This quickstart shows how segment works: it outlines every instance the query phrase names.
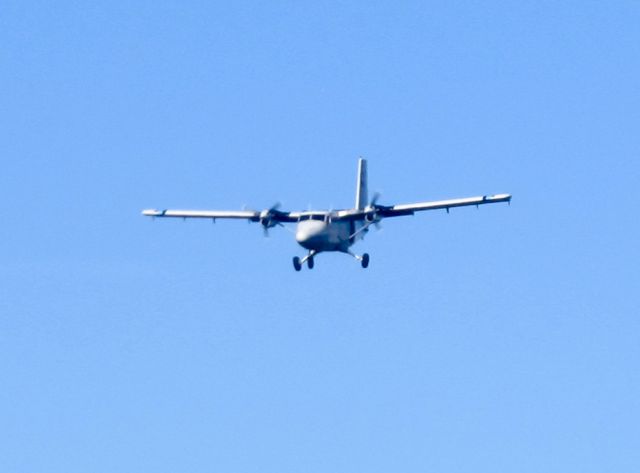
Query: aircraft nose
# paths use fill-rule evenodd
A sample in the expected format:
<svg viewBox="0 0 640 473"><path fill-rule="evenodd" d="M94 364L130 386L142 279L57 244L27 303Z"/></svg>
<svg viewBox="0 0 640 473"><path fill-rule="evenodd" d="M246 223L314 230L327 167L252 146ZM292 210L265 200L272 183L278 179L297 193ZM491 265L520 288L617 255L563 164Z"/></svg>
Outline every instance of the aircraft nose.
<svg viewBox="0 0 640 473"><path fill-rule="evenodd" d="M309 241L313 236L313 232L311 231L307 228L298 228L295 235L296 241L299 243L303 243Z"/></svg>
<svg viewBox="0 0 640 473"><path fill-rule="evenodd" d="M298 243L303 244L308 244L312 242L322 235L324 228L324 223L318 221L310 220L308 221L300 222L296 230L295 238Z"/></svg>

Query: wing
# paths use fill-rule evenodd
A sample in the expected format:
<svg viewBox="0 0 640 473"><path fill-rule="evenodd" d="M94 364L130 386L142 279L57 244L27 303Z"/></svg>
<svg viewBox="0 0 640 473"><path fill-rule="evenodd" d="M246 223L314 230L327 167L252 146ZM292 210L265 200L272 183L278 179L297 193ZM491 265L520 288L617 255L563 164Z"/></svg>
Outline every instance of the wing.
<svg viewBox="0 0 640 473"><path fill-rule="evenodd" d="M379 213L385 217L389 217L406 215L410 215L417 211L435 210L444 209L448 212L450 208L468 206L477 206L487 204L506 202L510 202L512 196L509 194L500 194L496 195L491 195L475 197L434 201L413 203L396 205L384 208Z"/></svg>
<svg viewBox="0 0 640 473"><path fill-rule="evenodd" d="M192 210L161 210L150 209L146 210L143 210L142 215L160 218L167 218L171 217L178 218L207 218L216 219L220 218L231 219L245 219L253 221L259 221L260 216L260 212L254 211L244 211Z"/></svg>
<svg viewBox="0 0 640 473"><path fill-rule="evenodd" d="M422 202L389 206L381 205L374 205L361 210L349 210L338 212L338 218L350 220L359 220L376 221L382 218L412 215L416 212L420 211L444 209L448 212L450 208L468 206L477 206L487 204L506 202L510 202L512 196L509 194L492 195L435 201Z"/></svg>
<svg viewBox="0 0 640 473"><path fill-rule="evenodd" d="M291 213L280 211L273 208L261 212L252 210L231 211L225 210L157 210L153 209L143 210L142 215L158 218L181 218L185 219L190 218L213 219L243 219L255 222L260 222L266 226L272 226L273 223L279 223L296 221L296 219L291 217Z"/></svg>

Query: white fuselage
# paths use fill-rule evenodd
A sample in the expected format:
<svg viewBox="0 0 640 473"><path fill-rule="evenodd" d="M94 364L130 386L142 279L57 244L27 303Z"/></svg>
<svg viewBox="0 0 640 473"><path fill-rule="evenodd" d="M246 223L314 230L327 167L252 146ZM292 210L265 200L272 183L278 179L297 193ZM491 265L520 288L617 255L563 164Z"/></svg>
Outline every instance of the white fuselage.
<svg viewBox="0 0 640 473"><path fill-rule="evenodd" d="M298 221L295 236L297 242L304 248L318 252L327 251L338 251L347 252L349 247L354 243L355 239L353 235L355 232L355 224L351 221L338 221L332 222L328 215L324 220L309 219Z"/></svg>

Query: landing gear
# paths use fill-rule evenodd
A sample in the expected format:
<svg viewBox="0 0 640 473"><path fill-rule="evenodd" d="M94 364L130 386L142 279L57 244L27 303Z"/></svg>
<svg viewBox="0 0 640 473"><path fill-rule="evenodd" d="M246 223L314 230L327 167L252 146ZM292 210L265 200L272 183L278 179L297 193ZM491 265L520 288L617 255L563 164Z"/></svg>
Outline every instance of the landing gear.
<svg viewBox="0 0 640 473"><path fill-rule="evenodd" d="M293 264L295 271L300 271L305 263L310 270L314 268L315 264L314 256L318 254L319 252L315 250L311 250L308 255L301 258L297 256L293 258ZM370 257L368 253L364 253L363 255L358 255L349 251L341 251L352 256L360 262L362 268L368 268L370 261Z"/></svg>
<svg viewBox="0 0 640 473"><path fill-rule="evenodd" d="M303 266L306 262L309 269L313 269L314 265L314 257L318 252L312 249L309 254L301 259L297 256L293 258L293 266L296 271L300 271Z"/></svg>
<svg viewBox="0 0 640 473"><path fill-rule="evenodd" d="M300 271L302 267L300 260L300 258L296 256L296 257L293 258L293 264L295 271Z"/></svg>
<svg viewBox="0 0 640 473"><path fill-rule="evenodd" d="M369 254L365 253L361 256L356 254L349 251L345 252L349 254L352 256L356 259L360 261L362 268L366 268L369 266L370 258Z"/></svg>

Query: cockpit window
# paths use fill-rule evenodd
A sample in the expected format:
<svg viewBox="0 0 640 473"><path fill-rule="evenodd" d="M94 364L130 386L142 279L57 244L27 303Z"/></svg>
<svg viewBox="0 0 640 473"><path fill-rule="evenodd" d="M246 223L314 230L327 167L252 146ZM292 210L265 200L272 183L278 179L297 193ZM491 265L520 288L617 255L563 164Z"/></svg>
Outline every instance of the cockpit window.
<svg viewBox="0 0 640 473"><path fill-rule="evenodd" d="M299 221L311 220L320 221L324 221L328 218L325 214L308 214L304 215L304 214L300 216Z"/></svg>

